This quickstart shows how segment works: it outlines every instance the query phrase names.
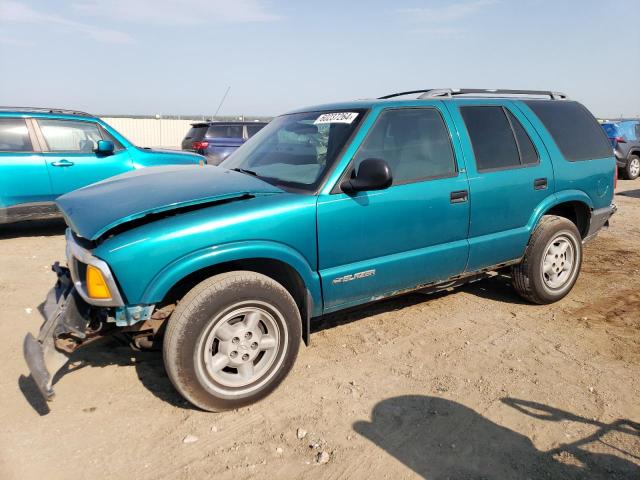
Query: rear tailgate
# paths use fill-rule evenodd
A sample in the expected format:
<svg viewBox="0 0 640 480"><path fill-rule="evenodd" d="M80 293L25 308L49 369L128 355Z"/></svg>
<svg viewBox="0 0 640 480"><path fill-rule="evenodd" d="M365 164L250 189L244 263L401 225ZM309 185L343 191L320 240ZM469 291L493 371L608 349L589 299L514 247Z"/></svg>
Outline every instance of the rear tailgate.
<svg viewBox="0 0 640 480"><path fill-rule="evenodd" d="M203 137L204 138L209 126L207 123L194 123L183 140L181 146L182 150L188 150L195 151L193 147L193 142L202 141Z"/></svg>

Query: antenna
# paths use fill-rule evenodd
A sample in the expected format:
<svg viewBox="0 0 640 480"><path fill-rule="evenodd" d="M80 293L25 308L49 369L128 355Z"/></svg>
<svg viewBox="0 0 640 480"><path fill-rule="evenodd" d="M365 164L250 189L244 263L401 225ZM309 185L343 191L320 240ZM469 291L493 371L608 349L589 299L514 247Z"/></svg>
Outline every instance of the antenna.
<svg viewBox="0 0 640 480"><path fill-rule="evenodd" d="M223 96L213 117L216 117L222 106L229 92L231 87L229 86L228 86Z"/></svg>

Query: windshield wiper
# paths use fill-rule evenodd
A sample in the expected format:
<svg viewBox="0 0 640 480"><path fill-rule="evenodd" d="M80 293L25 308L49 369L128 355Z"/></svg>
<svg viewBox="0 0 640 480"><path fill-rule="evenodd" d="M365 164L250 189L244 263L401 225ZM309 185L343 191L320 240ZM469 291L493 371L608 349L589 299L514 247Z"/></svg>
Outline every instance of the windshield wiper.
<svg viewBox="0 0 640 480"><path fill-rule="evenodd" d="M241 168L232 168L231 170L246 174L254 176L256 176L257 178L258 174L254 171L250 170Z"/></svg>

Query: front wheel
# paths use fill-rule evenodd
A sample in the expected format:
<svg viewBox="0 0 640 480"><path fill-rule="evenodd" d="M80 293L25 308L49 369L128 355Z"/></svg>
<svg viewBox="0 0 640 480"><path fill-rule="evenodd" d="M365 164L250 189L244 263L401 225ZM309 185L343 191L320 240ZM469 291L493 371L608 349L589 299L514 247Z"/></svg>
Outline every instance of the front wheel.
<svg viewBox="0 0 640 480"><path fill-rule="evenodd" d="M296 359L301 337L301 325L300 314L294 299L284 287L269 277L254 272L238 271L217 275L200 283L185 296L168 321L163 346L164 363L169 377L182 396L196 406L206 411L220 411L238 408L264 398L276 388L288 374Z"/></svg>
<svg viewBox="0 0 640 480"><path fill-rule="evenodd" d="M513 284L517 292L526 299L534 303L543 304L552 303L561 299L568 294L576 282L582 264L582 246L581 237L575 225L566 218L549 215L545 215L541 220L531 237L522 261L512 269Z"/></svg>

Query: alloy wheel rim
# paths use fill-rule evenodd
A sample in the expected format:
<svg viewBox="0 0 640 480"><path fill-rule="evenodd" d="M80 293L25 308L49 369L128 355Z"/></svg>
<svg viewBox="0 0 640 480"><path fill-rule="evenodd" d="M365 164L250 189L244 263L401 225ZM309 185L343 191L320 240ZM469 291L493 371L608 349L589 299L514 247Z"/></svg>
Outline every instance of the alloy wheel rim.
<svg viewBox="0 0 640 480"><path fill-rule="evenodd" d="M229 308L221 315L214 317L200 337L195 353L197 373L207 388L215 392L225 394L244 394L258 389L274 375L283 357L281 353L286 346L287 338L286 331L282 327L284 320L280 313L267 305L256 302L250 305L237 304Z"/></svg>
<svg viewBox="0 0 640 480"><path fill-rule="evenodd" d="M634 158L630 161L629 170L631 175L635 177L639 175L640 173L640 159Z"/></svg>
<svg viewBox="0 0 640 480"><path fill-rule="evenodd" d="M558 290L564 287L572 279L576 264L576 250L573 243L569 237L565 235L560 235L550 242L542 259L542 277L545 284L550 290Z"/></svg>

